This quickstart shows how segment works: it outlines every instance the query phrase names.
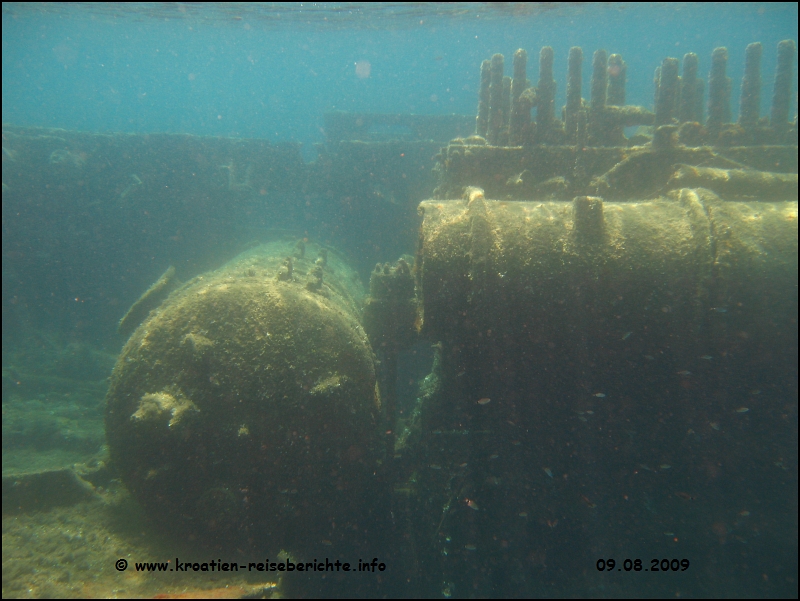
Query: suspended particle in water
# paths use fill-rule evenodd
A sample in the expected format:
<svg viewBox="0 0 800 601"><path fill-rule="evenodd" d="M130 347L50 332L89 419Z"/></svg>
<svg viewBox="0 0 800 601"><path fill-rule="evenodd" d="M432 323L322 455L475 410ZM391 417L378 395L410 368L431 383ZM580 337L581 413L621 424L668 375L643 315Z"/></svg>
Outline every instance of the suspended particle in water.
<svg viewBox="0 0 800 601"><path fill-rule="evenodd" d="M371 63L366 60L360 60L355 63L355 70L356 76L360 79L365 79L370 77L371 73Z"/></svg>

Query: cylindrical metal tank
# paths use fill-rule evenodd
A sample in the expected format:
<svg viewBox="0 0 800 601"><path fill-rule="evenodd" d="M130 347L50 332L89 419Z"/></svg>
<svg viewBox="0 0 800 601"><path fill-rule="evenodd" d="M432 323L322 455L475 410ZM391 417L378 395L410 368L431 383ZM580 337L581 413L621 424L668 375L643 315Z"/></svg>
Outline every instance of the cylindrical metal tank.
<svg viewBox="0 0 800 601"><path fill-rule="evenodd" d="M423 202L419 250L415 266L422 335L437 346L429 386L423 385L402 440L414 441L398 448L406 464L401 487L420 562L438 577L428 588L468 595L479 589L489 596L502 589L535 597L532 581L545 582L555 573L543 564L583 566L592 562L597 550L613 540L632 548L645 538L659 546L665 527L690 512L713 523L717 515L736 515L742 496L732 488L753 489L761 482L775 491L793 482L783 458L796 456L797 342L797 202L727 202L704 190L679 189L660 199L608 204L598 198L580 197L571 202L509 202L488 200L474 187L460 200ZM505 574L526 574L517 580L486 579L481 590L474 576L499 567L510 567ZM695 524L676 541L703 535Z"/></svg>
<svg viewBox="0 0 800 601"><path fill-rule="evenodd" d="M548 345L557 345L576 362L585 357L603 363L603 356L592 356L595 349L613 347L615 342L633 336L644 343L639 350L646 356L655 347L702 354L742 343L791 346L793 338L786 327L797 314L797 202L725 202L706 190L679 189L657 200L605 204L600 198L578 197L572 202L508 202L487 200L476 190L468 201L424 201L419 208L423 214L418 269L424 337L456 341L505 337L506 345L523 344L527 352L549 354Z"/></svg>
<svg viewBox="0 0 800 601"><path fill-rule="evenodd" d="M129 489L152 517L177 529L221 540L250 543L275 552L283 547L302 556L324 550L349 537L348 544L361 544L369 522L382 514L375 473L382 457L380 400L377 387L374 354L359 321L363 290L356 273L337 255L307 242L269 243L246 252L217 271L198 276L176 291L138 327L123 349L113 373L107 399L106 427L111 456Z"/></svg>

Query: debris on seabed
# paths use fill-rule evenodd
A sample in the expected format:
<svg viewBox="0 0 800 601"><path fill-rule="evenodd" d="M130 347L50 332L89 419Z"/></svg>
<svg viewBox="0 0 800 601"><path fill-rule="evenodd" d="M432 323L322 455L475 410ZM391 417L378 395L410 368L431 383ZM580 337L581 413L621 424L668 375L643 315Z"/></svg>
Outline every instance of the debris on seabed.
<svg viewBox="0 0 800 601"><path fill-rule="evenodd" d="M201 589L185 590L181 592L169 593L160 593L155 595L153 599L231 599L254 598L267 598L263 596L271 593L266 592L277 588L277 583L271 582L267 582L259 584L238 586L234 585L210 589Z"/></svg>

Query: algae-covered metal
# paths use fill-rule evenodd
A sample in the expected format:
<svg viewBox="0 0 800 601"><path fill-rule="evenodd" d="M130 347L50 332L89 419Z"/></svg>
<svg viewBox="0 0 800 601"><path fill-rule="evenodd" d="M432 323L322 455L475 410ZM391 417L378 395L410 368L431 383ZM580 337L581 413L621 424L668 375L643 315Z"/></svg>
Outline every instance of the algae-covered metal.
<svg viewBox="0 0 800 601"><path fill-rule="evenodd" d="M193 533L239 542L256 538L276 551L283 547L311 553L325 540L336 542L350 536L344 528L336 530L335 522L354 516L379 515L363 507L380 499L373 477L382 453L378 430L381 414L373 352L358 318L364 294L357 276L335 253L293 240L256 247L216 271L196 277L174 293L142 323L124 347L112 376L107 399L106 427L111 456L129 489L154 518Z"/></svg>
<svg viewBox="0 0 800 601"><path fill-rule="evenodd" d="M624 316L626 332L646 328L652 344L677 343L704 345L711 341L719 344L730 331L750 331L767 341L780 334L766 324L785 324L796 301L797 271L797 202L726 202L704 189L680 189L654 200L609 204L596 197L579 197L570 202L508 202L488 200L476 192L469 201L425 201L419 206L423 215L418 270L424 336L434 339L463 339L469 331L493 330L518 341L533 333L540 338L568 341L574 331L599 343L620 338L617 316ZM746 308L727 318L724 329L713 325L714 308ZM757 321L762 327L749 328Z"/></svg>

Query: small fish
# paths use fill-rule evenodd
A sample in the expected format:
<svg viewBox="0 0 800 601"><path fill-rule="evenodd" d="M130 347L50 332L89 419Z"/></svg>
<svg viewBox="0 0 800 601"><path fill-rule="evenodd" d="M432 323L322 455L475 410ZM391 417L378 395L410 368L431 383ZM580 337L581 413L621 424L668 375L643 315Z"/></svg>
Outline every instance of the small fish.
<svg viewBox="0 0 800 601"><path fill-rule="evenodd" d="M478 504L474 501L470 499L466 499L466 503L468 507L476 511L480 510Z"/></svg>
<svg viewBox="0 0 800 601"><path fill-rule="evenodd" d="M629 331L627 332L625 332L621 339L622 341L626 340L630 337L633 332Z"/></svg>
<svg viewBox="0 0 800 601"><path fill-rule="evenodd" d="M710 310L720 313L727 313L727 308L721 307L714 307Z"/></svg>
<svg viewBox="0 0 800 601"><path fill-rule="evenodd" d="M527 512L526 512L522 511L524 512L519 512L518 515L519 517L526 518L528 516Z"/></svg>
<svg viewBox="0 0 800 601"><path fill-rule="evenodd" d="M740 407L735 410L736 413L745 413L749 411L749 408L745 407Z"/></svg>
<svg viewBox="0 0 800 601"><path fill-rule="evenodd" d="M497 459L499 456L499 454L493 454L489 456L489 459L492 460Z"/></svg>
<svg viewBox="0 0 800 601"><path fill-rule="evenodd" d="M520 446L521 445L521 441L517 440L513 440L512 443L512 445L516 446Z"/></svg>
<svg viewBox="0 0 800 601"><path fill-rule="evenodd" d="M594 413L594 412L590 410L585 412L585 413L589 415L593 415Z"/></svg>
<svg viewBox="0 0 800 601"><path fill-rule="evenodd" d="M671 469L672 466L668 464L662 464L658 467L663 470Z"/></svg>
<svg viewBox="0 0 800 601"><path fill-rule="evenodd" d="M655 357L651 355L644 355L644 356L646 359L651 361L655 359Z"/></svg>
<svg viewBox="0 0 800 601"><path fill-rule="evenodd" d="M741 517L748 517L750 514L750 512L746 510L742 510L737 514Z"/></svg>
<svg viewBox="0 0 800 601"><path fill-rule="evenodd" d="M761 390L759 389L753 389L755 390L751 390L750 393L752 395L757 395L761 394Z"/></svg>
<svg viewBox="0 0 800 601"><path fill-rule="evenodd" d="M596 506L587 496L583 495L581 495L581 499L584 504L585 504L591 509L595 508Z"/></svg>
<svg viewBox="0 0 800 601"><path fill-rule="evenodd" d="M555 520L546 520L547 525L551 528L555 528L558 524L558 519L553 519Z"/></svg>
<svg viewBox="0 0 800 601"><path fill-rule="evenodd" d="M549 467L544 467L543 470L546 474L548 476L551 478L553 478L553 474Z"/></svg>
<svg viewBox="0 0 800 601"><path fill-rule="evenodd" d="M470 551L474 551L477 549L476 545L472 544L466 544L465 547L466 550Z"/></svg>
<svg viewBox="0 0 800 601"><path fill-rule="evenodd" d="M682 499L689 501L697 500L695 499L697 498L693 496L688 493L684 492L676 492L675 494Z"/></svg>
<svg viewBox="0 0 800 601"><path fill-rule="evenodd" d="M676 372L678 375L685 376L690 376L691 374L691 372L687 370L683 370Z"/></svg>
<svg viewBox="0 0 800 601"><path fill-rule="evenodd" d="M606 396L604 393L600 392L593 394L594 397L601 398L605 398Z"/></svg>
<svg viewBox="0 0 800 601"><path fill-rule="evenodd" d="M709 355L704 355L700 357L700 359L705 360L712 360L713 358L713 356Z"/></svg>
<svg viewBox="0 0 800 601"><path fill-rule="evenodd" d="M430 463L429 468L435 470L440 470L442 469L440 465L436 464L431 464Z"/></svg>
<svg viewBox="0 0 800 601"><path fill-rule="evenodd" d="M491 399L487 397L486 397L479 399L477 402L477 404L482 405L486 405L491 402Z"/></svg>
<svg viewBox="0 0 800 601"><path fill-rule="evenodd" d="M674 536L674 532L664 532L664 535L670 537Z"/></svg>
<svg viewBox="0 0 800 601"><path fill-rule="evenodd" d="M527 169L518 175L513 176L509 178L506 183L507 186L520 186L525 183L524 178L524 174L525 176Z"/></svg>
<svg viewBox="0 0 800 601"><path fill-rule="evenodd" d="M588 422L588 419L582 415L578 417L579 420L583 422Z"/></svg>
<svg viewBox="0 0 800 601"><path fill-rule="evenodd" d="M717 422L710 422L709 424L711 428L717 431L721 430L720 429L720 424Z"/></svg>

